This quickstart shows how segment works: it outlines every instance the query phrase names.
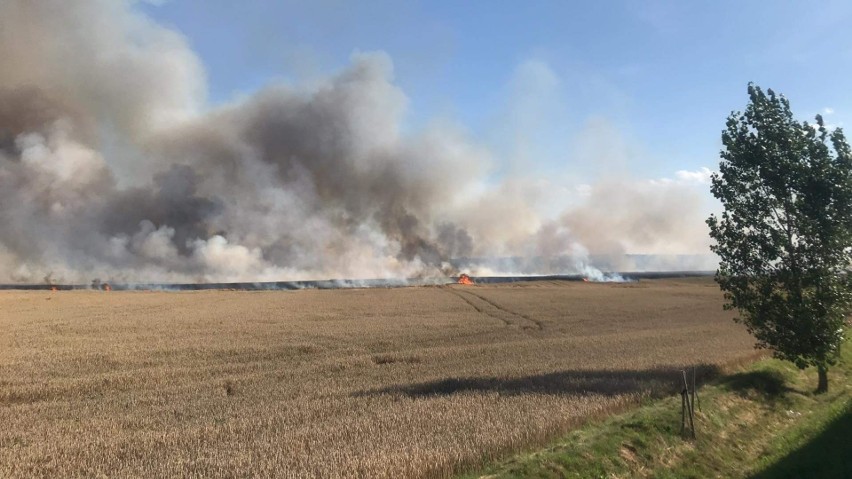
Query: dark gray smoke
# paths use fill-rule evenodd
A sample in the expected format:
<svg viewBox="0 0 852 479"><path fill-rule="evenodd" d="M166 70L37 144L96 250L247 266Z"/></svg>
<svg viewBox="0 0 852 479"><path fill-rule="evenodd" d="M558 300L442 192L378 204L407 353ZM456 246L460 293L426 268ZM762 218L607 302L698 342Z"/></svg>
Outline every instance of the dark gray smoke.
<svg viewBox="0 0 852 479"><path fill-rule="evenodd" d="M644 209L645 193L587 208L571 208L556 220L541 220L525 194L509 182L489 187L485 179L491 155L454 127L438 123L412 135L400 131L408 100L393 82L392 64L384 54L355 55L350 66L315 88L272 86L241 102L205 111L203 68L180 34L155 24L124 3L108 1L7 1L0 8L0 281L88 281L92 276L117 281L245 281L350 277L407 277L451 273L450 259L507 255L541 258L575 256L578 272L595 244L606 245L607 252L623 253L624 237L639 233L639 247L684 232L678 227L690 206L680 200L662 199ZM631 209L601 224L595 216L611 214L613 206ZM684 193L670 188L668 196Z"/></svg>

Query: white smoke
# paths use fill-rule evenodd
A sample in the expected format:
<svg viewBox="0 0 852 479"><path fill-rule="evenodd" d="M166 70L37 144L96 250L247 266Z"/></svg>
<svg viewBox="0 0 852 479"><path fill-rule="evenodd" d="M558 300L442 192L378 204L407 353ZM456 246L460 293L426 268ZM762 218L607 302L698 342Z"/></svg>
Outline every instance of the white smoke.
<svg viewBox="0 0 852 479"><path fill-rule="evenodd" d="M114 281L251 281L331 278L411 277L447 274L459 267L452 259L510 257L521 267L509 268L469 263L469 273L514 269L549 274L593 271L594 255L619 255L636 250L663 252L703 249L706 236L694 192L678 184L651 187L626 181L607 181L585 188L586 195L555 218L541 216L542 204L551 200L540 184L516 172L499 183L487 179L495 163L491 151L469 138L462 127L441 121L414 133L402 132L408 99L393 80L393 63L384 53L356 54L347 69L311 86L273 85L243 100L217 108L206 106L203 66L180 34L151 21L127 3L103 0L41 1L10 0L0 3L0 207L0 282L39 282L46 276L58 282L88 282L93 276Z"/></svg>

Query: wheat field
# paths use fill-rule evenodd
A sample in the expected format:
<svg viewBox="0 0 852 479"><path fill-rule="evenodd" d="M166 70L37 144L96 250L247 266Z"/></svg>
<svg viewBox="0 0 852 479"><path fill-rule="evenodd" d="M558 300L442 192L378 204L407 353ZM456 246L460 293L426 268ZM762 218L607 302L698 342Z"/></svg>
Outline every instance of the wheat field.
<svg viewBox="0 0 852 479"><path fill-rule="evenodd" d="M501 455L539 445L588 418L623 408L645 395L670 393L676 386L678 368L693 364L718 365L754 356L751 338L722 309L721 293L709 277L613 284L552 281L494 285L287 291L122 292L66 291L0 292L0 477L445 477Z"/></svg>

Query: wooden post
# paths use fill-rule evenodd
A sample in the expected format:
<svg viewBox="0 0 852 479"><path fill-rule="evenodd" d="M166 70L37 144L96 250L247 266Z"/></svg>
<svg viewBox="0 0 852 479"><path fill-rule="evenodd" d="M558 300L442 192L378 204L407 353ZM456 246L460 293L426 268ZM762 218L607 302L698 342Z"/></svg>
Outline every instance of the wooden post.
<svg viewBox="0 0 852 479"><path fill-rule="evenodd" d="M688 383L687 378L686 370L682 370L683 390L682 394L683 396L683 402L685 402L688 409L689 424L692 438L695 439L694 413L692 404L690 400Z"/></svg>

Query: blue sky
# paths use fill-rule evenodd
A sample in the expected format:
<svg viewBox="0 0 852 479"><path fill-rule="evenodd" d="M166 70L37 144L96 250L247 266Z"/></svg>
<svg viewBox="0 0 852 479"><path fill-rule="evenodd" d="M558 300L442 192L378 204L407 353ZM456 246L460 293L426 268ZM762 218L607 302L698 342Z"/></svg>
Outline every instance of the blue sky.
<svg viewBox="0 0 852 479"><path fill-rule="evenodd" d="M746 82L753 81L789 96L795 113L804 120L822 112L829 123L841 126L852 110L849 94L852 76L852 3L789 1L640 2L620 1L582 2L554 1L497 2L489 1L323 1L301 2L171 0L136 5L152 18L183 33L204 64L207 72L210 104L214 106L246 95L272 82L309 83L344 69L354 52L384 51L394 62L396 81L410 99L407 125L414 129L436 119L459 123L477 140L508 162L516 155L542 172L574 170L580 178L597 170L583 161L584 138L590 126L603 125L613 132L613 143L621 145L626 172L640 178L670 177L676 171L716 166L722 128L727 114L746 105Z"/></svg>

